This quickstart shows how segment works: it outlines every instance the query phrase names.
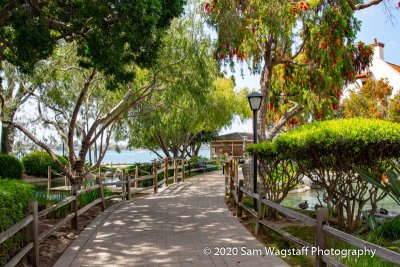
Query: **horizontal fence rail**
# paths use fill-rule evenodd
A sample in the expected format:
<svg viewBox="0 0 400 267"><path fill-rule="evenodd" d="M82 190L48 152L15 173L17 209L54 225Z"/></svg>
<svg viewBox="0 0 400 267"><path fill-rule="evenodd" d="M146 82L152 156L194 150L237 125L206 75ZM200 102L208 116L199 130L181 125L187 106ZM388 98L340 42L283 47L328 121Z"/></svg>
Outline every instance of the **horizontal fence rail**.
<svg viewBox="0 0 400 267"><path fill-rule="evenodd" d="M132 173L127 173L122 169L118 169L113 172L110 169L123 165L130 165L128 164L113 164L109 167L100 166L98 175L96 175L96 184L85 188L79 188L75 185L69 185L66 180L64 186L59 189L55 188L51 188L51 180L56 174L49 166L48 171L48 193L59 190L64 192L67 188L72 194L59 202L39 212L37 201L32 201L29 205L28 215L24 218L6 230L0 233L0 244L25 228L29 228L25 235L26 244L5 266L11 267L17 265L27 254L29 262L32 266L39 266L39 244L50 236L64 225L70 221L72 229L78 229L78 217L100 203L102 212L106 209L105 201L117 198L124 200L129 200L131 193L138 193L153 189L156 194L159 187L163 185L167 186L172 179L175 182L184 181L186 174L198 171L204 171L204 168L191 168L191 163L181 158L166 158L155 161L151 166L151 172L141 170L137 164ZM70 205L71 212L48 229L39 233L38 227L40 219L61 208L67 205ZM79 208L79 197L96 190L98 193L99 197L83 207ZM111 186L119 186L122 192L105 197L103 188ZM119 181L103 183L103 178L112 177L120 177ZM140 187L139 183L147 180L152 181L152 185L145 187ZM173 176L168 175L170 170L173 170ZM163 175L163 179L159 180L159 175ZM139 173L145 174L140 177ZM106 170L107 173L101 172Z"/></svg>
<svg viewBox="0 0 400 267"><path fill-rule="evenodd" d="M238 160L229 156L225 163L225 185L226 193L232 197L237 205L236 213L239 218L243 215L243 209L256 219L256 234L258 234L261 225L266 227L281 235L284 238L301 247L315 247L322 250L328 249L327 244L327 238L328 234L349 244L361 249L367 249L376 251L375 255L387 261L400 265L400 254L388 249L358 238L329 226L326 208L317 208L317 220L314 219L266 199L260 199L259 194L252 192L244 187L244 183L243 179L238 179ZM300 221L308 225L316 227L316 237L315 244L313 245L286 232L264 218L264 214L266 207L272 208L289 217ZM328 264L334 266L346 266L337 260L329 256L315 253L315 266L320 267L324 267ZM251 208L245 205L242 201L244 194L258 201L258 211L255 211Z"/></svg>

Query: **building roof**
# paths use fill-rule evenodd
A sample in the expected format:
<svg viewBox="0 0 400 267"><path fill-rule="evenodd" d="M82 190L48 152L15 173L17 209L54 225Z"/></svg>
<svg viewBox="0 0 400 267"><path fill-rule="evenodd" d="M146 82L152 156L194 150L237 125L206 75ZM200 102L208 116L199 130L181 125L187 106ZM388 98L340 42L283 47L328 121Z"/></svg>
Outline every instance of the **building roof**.
<svg viewBox="0 0 400 267"><path fill-rule="evenodd" d="M246 136L248 141L253 141L253 135L252 133L240 132L234 132L236 133L231 133L223 135L218 136L216 139L216 141L243 141Z"/></svg>
<svg viewBox="0 0 400 267"><path fill-rule="evenodd" d="M400 66L389 62L385 62L388 64L394 69L398 72L400 73Z"/></svg>

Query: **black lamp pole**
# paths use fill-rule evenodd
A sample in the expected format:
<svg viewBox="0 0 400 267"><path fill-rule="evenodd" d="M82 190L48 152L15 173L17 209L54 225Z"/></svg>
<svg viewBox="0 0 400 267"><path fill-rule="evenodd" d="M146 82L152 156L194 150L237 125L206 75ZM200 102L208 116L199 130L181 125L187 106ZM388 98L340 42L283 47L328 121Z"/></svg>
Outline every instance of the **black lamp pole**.
<svg viewBox="0 0 400 267"><path fill-rule="evenodd" d="M262 94L257 92L254 92L247 96L247 97L251 108L253 112L253 144L257 144L257 112L260 108L262 103L263 96ZM257 159L255 155L253 157L253 191L256 195L257 191ZM254 197L253 202L253 207L256 212L258 210L257 201Z"/></svg>
<svg viewBox="0 0 400 267"><path fill-rule="evenodd" d="M256 195L257 191L257 160L256 155L253 155L253 191ZM256 144L257 142L257 110L253 110L253 144ZM257 199L255 198L253 198L253 207L256 212L258 210Z"/></svg>

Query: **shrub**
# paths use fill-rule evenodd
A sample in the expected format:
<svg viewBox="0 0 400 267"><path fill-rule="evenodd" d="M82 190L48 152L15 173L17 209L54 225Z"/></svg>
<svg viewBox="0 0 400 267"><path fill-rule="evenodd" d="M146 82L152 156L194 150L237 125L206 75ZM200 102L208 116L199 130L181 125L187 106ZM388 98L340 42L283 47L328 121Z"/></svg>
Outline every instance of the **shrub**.
<svg viewBox="0 0 400 267"><path fill-rule="evenodd" d="M352 167L356 166L380 177L389 168L391 159L400 157L400 125L386 121L373 119L353 118L346 119L316 122L299 127L292 131L280 135L274 142L273 147L282 158L294 161L298 167L298 171L307 176L324 190L324 200L332 211L336 213L339 226L353 232L361 219L361 210L368 201L372 204L372 214L376 208L376 203L385 196L384 192L378 191L377 187L368 185L366 181L362 180ZM255 145L259 147L249 151L257 154L258 158L268 158L270 149L262 150L261 145Z"/></svg>
<svg viewBox="0 0 400 267"><path fill-rule="evenodd" d="M23 167L21 162L18 159L13 156L5 154L0 154L0 178L21 178L22 176Z"/></svg>
<svg viewBox="0 0 400 267"><path fill-rule="evenodd" d="M49 166L51 166L52 170L53 170L58 173L61 173L61 170L55 162L47 152L41 151L37 151L27 155L22 158L22 163L25 169L26 174L35 176L40 177L47 177L48 167ZM68 163L68 162L65 158L61 156L57 156L57 157L65 167Z"/></svg>
<svg viewBox="0 0 400 267"><path fill-rule="evenodd" d="M1 179L0 182L0 232L4 231L25 217L28 203L33 199L34 193L34 187L22 181L6 179ZM0 245L0 265L3 266L6 262L12 258L13 254L24 246L23 237L21 232L16 234Z"/></svg>
<svg viewBox="0 0 400 267"><path fill-rule="evenodd" d="M394 241L400 239L400 216L398 216L384 222L384 223L371 232L369 237L373 240L379 240L382 238Z"/></svg>
<svg viewBox="0 0 400 267"><path fill-rule="evenodd" d="M295 161L285 158L285 156L278 151L275 142L263 142L258 145L248 146L247 150L251 155L256 155L259 161L259 173L261 178L262 192L259 192L268 199L277 203L279 203L286 197L290 190L295 188L303 177L302 173L297 171L297 166ZM275 216L275 210L271 210L270 216Z"/></svg>

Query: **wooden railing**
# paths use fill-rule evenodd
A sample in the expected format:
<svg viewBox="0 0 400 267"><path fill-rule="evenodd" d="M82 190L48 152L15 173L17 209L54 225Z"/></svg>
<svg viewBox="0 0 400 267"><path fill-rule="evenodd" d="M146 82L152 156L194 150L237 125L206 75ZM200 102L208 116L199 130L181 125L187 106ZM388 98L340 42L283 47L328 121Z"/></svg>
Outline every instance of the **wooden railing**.
<svg viewBox="0 0 400 267"><path fill-rule="evenodd" d="M86 212L97 204L101 204L101 210L104 211L106 207L106 200L117 198L124 200L129 200L132 191L132 187L135 188L134 193L141 192L146 190L153 189L154 193L158 193L158 188L162 185L167 186L172 179L174 183L185 180L185 174L202 170L202 168L191 168L190 162L186 163L184 159L177 158L173 159L169 158L164 158L153 163L152 170L152 174L149 175L139 176L139 170L137 166L133 174L129 174L122 170L119 171L120 181L105 183L101 182L105 175L102 175L100 167L99 173L96 177L96 184L86 188L82 188L72 185L71 190L72 195L53 205L39 212L37 200L29 203L28 212L27 216L6 230L0 233L0 245L11 237L25 228L28 228L25 235L26 244L5 266L14 266L18 264L22 258L29 254L28 262L34 266L39 266L39 244L64 225L71 221L71 228L78 229L78 220L79 216ZM39 232L39 225L40 219L68 204L69 204L72 211L50 228L40 233ZM78 196L97 190L100 197L83 207L79 208ZM114 185L121 186L121 193L105 197L104 192L104 187ZM138 182L152 179L153 185L143 188L139 188ZM163 179L158 182L158 176L163 172ZM174 170L173 175L169 177L169 170Z"/></svg>
<svg viewBox="0 0 400 267"><path fill-rule="evenodd" d="M327 242L329 234L353 246L363 249L367 249L375 251L375 255L387 261L400 265L400 254L388 249L358 238L329 226L328 217L328 212L327 208L318 208L316 220L305 215L266 199L260 198L259 194L253 193L244 187L244 180L238 178L238 160L230 156L225 163L225 185L226 191L234 200L237 205L237 217L241 217L244 209L252 216L256 218L256 227L255 231L257 235L262 225L276 232L286 239L292 242L297 246L310 248L305 251L312 251L312 247L325 251L328 247ZM300 239L281 229L264 218L265 216L266 207L270 207L287 216L298 220L308 225L316 227L316 236L314 245ZM321 267L329 265L336 266L346 266L335 259L329 256L319 253L315 253L315 266ZM253 209L247 206L242 202L244 194L252 198L257 200L258 206L257 212Z"/></svg>

